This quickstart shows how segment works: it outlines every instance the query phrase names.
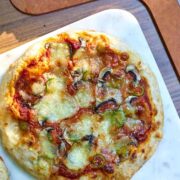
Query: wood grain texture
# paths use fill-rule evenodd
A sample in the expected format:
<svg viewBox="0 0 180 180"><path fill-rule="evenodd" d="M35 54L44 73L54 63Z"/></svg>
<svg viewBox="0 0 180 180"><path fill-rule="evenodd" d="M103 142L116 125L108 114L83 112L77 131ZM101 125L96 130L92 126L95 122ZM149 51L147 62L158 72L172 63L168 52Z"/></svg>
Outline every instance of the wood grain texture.
<svg viewBox="0 0 180 180"><path fill-rule="evenodd" d="M25 13L36 15L45 13L53 11L64 8L69 7L71 6L80 4L91 1L92 0L37 0L11 0L12 4L19 10Z"/></svg>
<svg viewBox="0 0 180 180"><path fill-rule="evenodd" d="M164 40L168 50L172 58L174 64L179 75L180 77L180 7L177 0L155 0L157 1L151 0L143 0L141 1L145 2L150 9L156 22L160 32Z"/></svg>
<svg viewBox="0 0 180 180"><path fill-rule="evenodd" d="M62 27L68 24L103 10L113 8L119 8L127 10L136 16L139 22L147 40L163 77L179 114L180 116L180 85L166 52L162 44L158 34L149 14L144 5L140 1L136 0L101 0L95 1L66 9L62 9L62 10L51 13L38 16L32 16L23 14L16 10L11 4L8 0L1 0L0 7L0 53L4 52L8 50L32 40L47 33Z"/></svg>

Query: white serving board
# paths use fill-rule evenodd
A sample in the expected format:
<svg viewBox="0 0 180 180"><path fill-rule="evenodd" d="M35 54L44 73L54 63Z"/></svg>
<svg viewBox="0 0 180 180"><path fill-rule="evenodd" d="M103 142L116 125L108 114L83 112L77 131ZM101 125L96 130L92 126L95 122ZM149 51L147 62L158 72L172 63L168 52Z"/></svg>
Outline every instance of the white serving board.
<svg viewBox="0 0 180 180"><path fill-rule="evenodd" d="M148 162L134 175L133 180L170 180L180 180L180 120L177 113L162 77L149 47L141 29L138 22L134 16L125 10L112 9L110 10L106 10L88 17L59 29L46 35L39 38L14 49L0 55L0 80L7 69L12 62L13 62L32 44L47 37L57 34L64 31L71 30L94 30L107 33L120 39L124 42L133 50L137 52L141 56L143 61L150 66L150 67L155 74L157 78L163 102L164 110L164 136L156 152ZM33 178L16 165L7 154L3 150L1 146L0 151L0 156L2 156L10 172L10 180L29 180Z"/></svg>

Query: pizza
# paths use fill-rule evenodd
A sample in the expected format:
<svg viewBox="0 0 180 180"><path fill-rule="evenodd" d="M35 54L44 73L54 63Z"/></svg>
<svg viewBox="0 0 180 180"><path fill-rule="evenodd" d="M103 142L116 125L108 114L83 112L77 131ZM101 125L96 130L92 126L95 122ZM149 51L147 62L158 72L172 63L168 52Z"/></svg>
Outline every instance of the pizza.
<svg viewBox="0 0 180 180"><path fill-rule="evenodd" d="M9 180L9 176L7 168L5 165L4 161L3 160L1 156L0 158L0 179L3 180Z"/></svg>
<svg viewBox="0 0 180 180"><path fill-rule="evenodd" d="M145 63L141 59L139 55L131 50L126 45L116 38L103 33L92 31L79 31L75 32L65 32L36 43L31 47L16 61L11 65L2 80L0 88L0 125L3 146L16 161L20 165L27 171L38 179L130 179L133 175L152 155L162 137L163 117L163 110L158 85L155 76Z"/></svg>

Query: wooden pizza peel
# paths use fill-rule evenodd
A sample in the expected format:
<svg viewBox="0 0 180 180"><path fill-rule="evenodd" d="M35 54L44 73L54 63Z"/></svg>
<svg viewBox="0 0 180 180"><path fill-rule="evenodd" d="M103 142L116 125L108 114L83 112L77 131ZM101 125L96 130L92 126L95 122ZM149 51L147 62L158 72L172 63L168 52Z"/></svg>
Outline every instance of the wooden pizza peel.
<svg viewBox="0 0 180 180"><path fill-rule="evenodd" d="M12 4L19 10L23 12L28 14L37 15L46 13L61 9L73 6L84 3L91 1L93 0L11 0Z"/></svg>
<svg viewBox="0 0 180 180"><path fill-rule="evenodd" d="M174 65L178 76L180 77L180 5L178 4L178 0L142 0L148 7L150 10L153 16L159 31L161 35L168 52L171 58L173 65Z"/></svg>

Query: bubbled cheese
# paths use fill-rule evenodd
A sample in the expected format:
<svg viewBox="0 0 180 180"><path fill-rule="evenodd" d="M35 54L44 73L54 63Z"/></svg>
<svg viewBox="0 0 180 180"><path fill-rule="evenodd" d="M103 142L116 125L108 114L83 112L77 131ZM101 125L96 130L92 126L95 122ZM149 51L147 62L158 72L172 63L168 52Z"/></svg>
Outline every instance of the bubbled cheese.
<svg viewBox="0 0 180 180"><path fill-rule="evenodd" d="M63 79L54 75L45 74L45 78L47 78L46 87L46 92L42 99L34 106L34 108L36 111L38 118L39 121L44 119L48 119L52 121L55 121L63 119L71 116L76 113L77 109L78 111L78 106L74 98L64 92L65 84Z"/></svg>
<svg viewBox="0 0 180 180"><path fill-rule="evenodd" d="M89 107L90 105L94 100L93 91L92 93L92 88L89 83L84 83L84 87L79 89L76 95L75 94L75 99L76 99L80 107Z"/></svg>
<svg viewBox="0 0 180 180"><path fill-rule="evenodd" d="M88 153L85 147L81 146L76 146L68 153L67 160L66 164L68 168L76 170L83 168L88 164Z"/></svg>
<svg viewBox="0 0 180 180"><path fill-rule="evenodd" d="M69 47L67 43L51 43L50 46L51 55L50 60L51 65L55 66L56 67L58 63L59 63L64 66L67 66L70 56L70 52Z"/></svg>
<svg viewBox="0 0 180 180"><path fill-rule="evenodd" d="M63 91L65 87L65 80L61 77L63 76L59 77L56 76L52 74L47 73L49 74L46 74L44 75L47 80L46 83L46 89L47 93L51 93L59 91Z"/></svg>
<svg viewBox="0 0 180 180"><path fill-rule="evenodd" d="M112 139L110 134L109 131L110 126L110 122L109 120L105 120L101 122L100 122L98 130L98 135L99 133L98 140L98 145L103 148L104 147L105 147L111 144L112 143Z"/></svg>
<svg viewBox="0 0 180 180"><path fill-rule="evenodd" d="M31 89L32 87L32 91L34 95L39 95L44 92L45 88L44 82L40 81L42 82L37 82L33 83Z"/></svg>
<svg viewBox="0 0 180 180"><path fill-rule="evenodd" d="M73 125L73 129L75 133L79 133L77 134L82 138L83 136L91 134L92 132L93 122L94 124L93 120L93 117L91 116L83 116L77 123Z"/></svg>
<svg viewBox="0 0 180 180"><path fill-rule="evenodd" d="M63 98L57 93L53 93L55 94L49 94L44 96L39 103L34 106L36 107L34 107L37 112L38 118L38 120L48 119L52 121L55 121L63 119L71 116L76 113L76 112L78 109L78 107L74 99L70 97Z"/></svg>

